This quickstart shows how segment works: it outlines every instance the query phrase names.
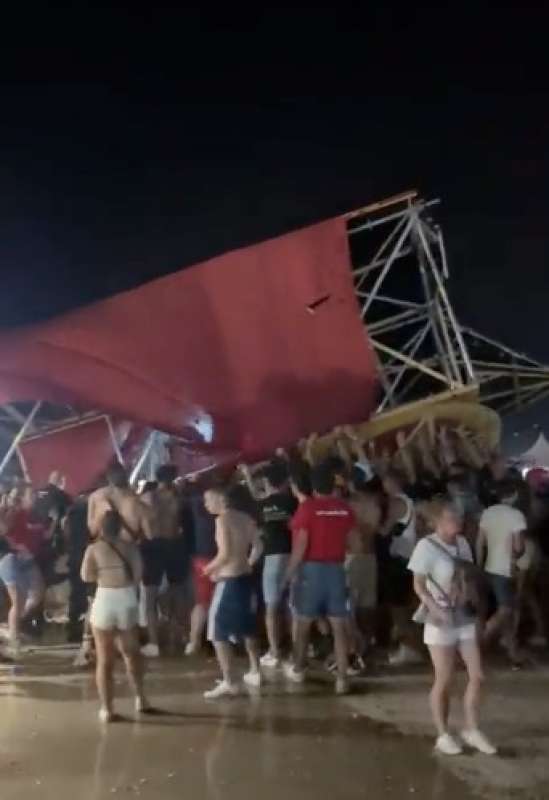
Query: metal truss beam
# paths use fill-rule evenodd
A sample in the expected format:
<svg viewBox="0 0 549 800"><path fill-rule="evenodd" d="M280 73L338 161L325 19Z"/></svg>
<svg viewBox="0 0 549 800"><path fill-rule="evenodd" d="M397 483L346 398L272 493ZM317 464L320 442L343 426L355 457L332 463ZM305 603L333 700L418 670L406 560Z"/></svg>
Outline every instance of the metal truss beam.
<svg viewBox="0 0 549 800"><path fill-rule="evenodd" d="M458 392L469 387L478 390L481 400L503 414L519 410L549 396L549 367L514 349L459 323L448 290L449 270L442 229L430 216L438 200L423 201L413 190L363 208L347 216L351 249L358 253L353 273L360 312L378 359L383 394L378 411L447 390Z"/></svg>

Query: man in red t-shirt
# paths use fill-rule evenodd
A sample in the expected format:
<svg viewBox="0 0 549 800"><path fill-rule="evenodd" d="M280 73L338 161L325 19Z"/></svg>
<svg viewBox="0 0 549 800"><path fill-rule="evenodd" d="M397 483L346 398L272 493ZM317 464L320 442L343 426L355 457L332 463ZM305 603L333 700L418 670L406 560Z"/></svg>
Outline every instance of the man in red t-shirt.
<svg viewBox="0 0 549 800"><path fill-rule="evenodd" d="M287 572L287 580L295 579L293 601L297 617L297 632L294 653L294 663L285 667L286 678L297 683L303 682L305 664L311 624L316 617L328 617L333 632L337 669L336 693L343 695L347 690L348 647L345 622L348 615L346 580L344 564L349 539L355 528L355 516L350 506L335 495L335 476L329 465L320 465L313 470L311 477L314 496L301 504L292 520L292 552Z"/></svg>

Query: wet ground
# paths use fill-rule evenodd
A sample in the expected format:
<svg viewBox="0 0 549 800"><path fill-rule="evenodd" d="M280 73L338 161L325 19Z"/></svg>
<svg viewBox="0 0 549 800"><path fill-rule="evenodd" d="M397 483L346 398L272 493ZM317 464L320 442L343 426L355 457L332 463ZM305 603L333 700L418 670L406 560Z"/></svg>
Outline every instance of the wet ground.
<svg viewBox="0 0 549 800"><path fill-rule="evenodd" d="M269 683L261 697L247 694L242 698L206 703L201 696L218 675L213 660L200 659L190 663L181 659L156 662L150 669L148 684L152 701L166 713L136 722L131 717L131 701L120 673L118 710L127 720L105 727L96 720L97 704L92 676L72 669L68 651L53 648L28 655L16 674L8 667L0 669L0 800L103 800L114 796L161 800L180 798L226 800L259 797L263 800L328 800L362 798L406 798L416 796L426 799L463 800L478 796L478 787L486 797L549 798L543 787L509 793L500 787L493 795L488 784L477 781L475 767L459 776L453 766L431 753L432 739L421 727L400 731L390 703L404 710L402 718L413 717L412 708L424 697L427 673L400 679L379 678L358 686L353 697L335 699L330 685L322 682L290 689L280 681ZM496 773L504 767L505 757L490 760L480 755L458 758ZM549 718L549 703L544 692L540 718Z"/></svg>

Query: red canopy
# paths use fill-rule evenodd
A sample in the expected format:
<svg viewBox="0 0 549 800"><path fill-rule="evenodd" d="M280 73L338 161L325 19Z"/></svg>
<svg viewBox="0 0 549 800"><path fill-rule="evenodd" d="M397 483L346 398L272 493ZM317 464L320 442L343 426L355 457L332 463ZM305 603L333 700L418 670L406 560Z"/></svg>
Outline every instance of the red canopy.
<svg viewBox="0 0 549 800"><path fill-rule="evenodd" d="M338 423L365 420L373 408L375 388L375 361L359 316L353 289L345 221L339 218L221 256L43 323L0 336L0 403L39 399L67 403L86 409L97 409L178 435L202 430L214 449L237 450L248 456L259 456L281 445L288 445L313 430L324 431Z"/></svg>

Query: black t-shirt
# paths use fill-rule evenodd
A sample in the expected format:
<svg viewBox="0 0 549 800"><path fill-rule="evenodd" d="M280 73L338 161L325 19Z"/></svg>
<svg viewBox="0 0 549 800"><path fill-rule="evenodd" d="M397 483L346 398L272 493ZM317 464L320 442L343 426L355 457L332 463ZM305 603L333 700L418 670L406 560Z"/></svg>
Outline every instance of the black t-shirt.
<svg viewBox="0 0 549 800"><path fill-rule="evenodd" d="M49 522L50 513L54 510L60 519L65 515L71 502L70 496L65 492L53 484L48 484L37 492L37 497L33 509L39 519L45 523Z"/></svg>
<svg viewBox="0 0 549 800"><path fill-rule="evenodd" d="M68 542L68 556L69 572L79 572L84 553L89 542L89 532L87 524L87 516L88 504L86 499L78 498L67 512Z"/></svg>
<svg viewBox="0 0 549 800"><path fill-rule="evenodd" d="M190 531L192 542L191 551L193 555L202 558L214 558L217 549L215 539L215 517L208 513L204 505L202 494L189 498L188 505L188 513L185 517L191 530Z"/></svg>
<svg viewBox="0 0 549 800"><path fill-rule="evenodd" d="M268 497L260 503L262 520L261 525L263 532L265 555L286 554L291 552L291 542L290 521L297 508L297 501L288 493L281 492Z"/></svg>

